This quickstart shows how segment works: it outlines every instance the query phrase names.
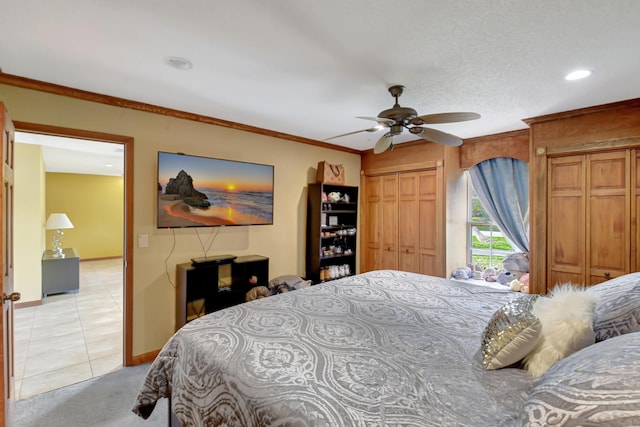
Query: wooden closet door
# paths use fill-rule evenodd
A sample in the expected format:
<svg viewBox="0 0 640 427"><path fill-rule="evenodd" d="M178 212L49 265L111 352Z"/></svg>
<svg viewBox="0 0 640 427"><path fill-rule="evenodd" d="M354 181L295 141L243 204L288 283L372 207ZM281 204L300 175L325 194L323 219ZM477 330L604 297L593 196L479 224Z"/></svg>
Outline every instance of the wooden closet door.
<svg viewBox="0 0 640 427"><path fill-rule="evenodd" d="M587 177L588 196L587 223L587 233L588 274L586 284L591 285L625 274L629 272L631 240L630 219L630 205L631 201L630 192L630 152L626 150L616 152L592 154L588 156L589 165Z"/></svg>
<svg viewBox="0 0 640 427"><path fill-rule="evenodd" d="M412 172L408 173L400 173L398 177L398 239L399 245L398 262L400 270L412 272L420 272L420 267L418 255L419 227L420 223L419 218L418 187L418 173Z"/></svg>
<svg viewBox="0 0 640 427"><path fill-rule="evenodd" d="M548 191L548 218L547 243L548 251L547 290L551 290L555 284L567 282L578 283L585 283L585 241L585 183L586 157L581 155L548 159L548 168L549 184Z"/></svg>
<svg viewBox="0 0 640 427"><path fill-rule="evenodd" d="M640 150L633 150L631 156L632 161L631 163L632 191L633 191L632 200L631 236L635 236L632 241L631 256L632 263L630 271L640 271L640 225L638 224L640 221Z"/></svg>
<svg viewBox="0 0 640 427"><path fill-rule="evenodd" d="M381 257L381 269L398 269L398 175L394 173L389 175L382 175L382 212L381 229L382 239L381 244L382 248Z"/></svg>
<svg viewBox="0 0 640 427"><path fill-rule="evenodd" d="M418 217L419 231L419 262L420 266L418 272L429 275L445 277L444 267L445 263L445 246L444 242L445 236L441 210L442 198L438 191L441 186L441 173L437 170L426 170L418 173L418 189L419 211Z"/></svg>
<svg viewBox="0 0 640 427"><path fill-rule="evenodd" d="M363 246L364 250L362 256L362 272L377 270L381 268L381 257L382 241L381 237L382 223L382 176L366 176L365 181L363 198L365 206L362 224L363 231L361 232L364 237L365 241Z"/></svg>

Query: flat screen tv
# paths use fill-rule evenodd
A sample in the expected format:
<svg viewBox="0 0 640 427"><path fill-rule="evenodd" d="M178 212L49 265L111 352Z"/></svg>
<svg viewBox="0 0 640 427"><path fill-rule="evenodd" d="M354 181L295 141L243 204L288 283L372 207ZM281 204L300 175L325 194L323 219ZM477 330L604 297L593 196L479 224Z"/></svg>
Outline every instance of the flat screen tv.
<svg viewBox="0 0 640 427"><path fill-rule="evenodd" d="M166 228L259 225L273 225L274 166L261 164L166 152L158 152L157 174L158 184L157 211L157 228Z"/></svg>

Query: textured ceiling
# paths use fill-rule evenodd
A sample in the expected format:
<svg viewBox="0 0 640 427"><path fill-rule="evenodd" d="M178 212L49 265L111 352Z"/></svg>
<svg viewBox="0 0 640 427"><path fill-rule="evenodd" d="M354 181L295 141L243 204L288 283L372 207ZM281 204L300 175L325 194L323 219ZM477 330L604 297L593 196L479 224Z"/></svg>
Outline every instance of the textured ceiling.
<svg viewBox="0 0 640 427"><path fill-rule="evenodd" d="M526 128L521 119L589 106L640 97L640 0L560 0L395 0L324 0L233 0L109 0L4 1L0 21L5 37L0 38L0 68L6 73L227 120L317 140L375 125L355 116L374 116L394 103L386 88L397 83L406 87L399 104L416 109L419 115L462 110L480 113L481 120L431 127L466 138ZM383 132L365 132L328 141L358 150L371 149ZM562 76L576 68L588 68L594 72L588 79L568 82ZM184 57L194 64L191 70L177 70L164 62L170 56ZM417 139L406 131L397 142Z"/></svg>

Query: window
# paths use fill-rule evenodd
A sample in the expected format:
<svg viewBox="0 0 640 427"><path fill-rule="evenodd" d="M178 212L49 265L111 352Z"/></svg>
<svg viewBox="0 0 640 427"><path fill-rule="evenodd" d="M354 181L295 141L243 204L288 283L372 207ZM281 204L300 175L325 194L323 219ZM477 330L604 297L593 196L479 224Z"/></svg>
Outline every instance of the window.
<svg viewBox="0 0 640 427"><path fill-rule="evenodd" d="M506 239L501 231L483 207L473 186L470 179L468 180L469 198L468 228L467 232L468 238L468 262L483 269L488 267L492 267L498 269L502 269L502 261L507 254L514 251L510 242Z"/></svg>

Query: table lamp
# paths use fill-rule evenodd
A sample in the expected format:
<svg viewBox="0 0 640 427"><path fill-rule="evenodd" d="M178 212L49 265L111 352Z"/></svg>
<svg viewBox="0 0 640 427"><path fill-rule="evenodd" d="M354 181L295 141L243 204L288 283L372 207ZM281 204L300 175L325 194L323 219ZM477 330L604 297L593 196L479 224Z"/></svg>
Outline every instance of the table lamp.
<svg viewBox="0 0 640 427"><path fill-rule="evenodd" d="M65 213L52 213L48 218L45 227L48 230L57 230L53 238L53 249L54 253L53 256L57 258L64 258L65 256L63 252L62 245L62 239L64 235L61 229L75 228Z"/></svg>

